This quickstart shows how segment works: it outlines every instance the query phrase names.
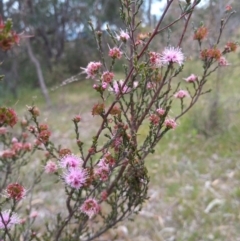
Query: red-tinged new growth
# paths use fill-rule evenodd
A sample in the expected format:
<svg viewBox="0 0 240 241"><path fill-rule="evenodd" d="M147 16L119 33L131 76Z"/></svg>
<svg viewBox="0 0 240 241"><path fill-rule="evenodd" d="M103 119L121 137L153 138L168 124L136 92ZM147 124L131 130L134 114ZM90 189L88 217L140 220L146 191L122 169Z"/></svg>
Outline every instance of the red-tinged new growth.
<svg viewBox="0 0 240 241"><path fill-rule="evenodd" d="M213 49L205 49L201 51L201 57L204 61L213 60L211 59L219 60L221 58L222 54L220 50L216 48L211 48Z"/></svg>
<svg viewBox="0 0 240 241"><path fill-rule="evenodd" d="M87 182L88 174L87 170L78 168L71 168L63 174L63 179L66 184L71 187L78 190L79 189L84 186L85 183Z"/></svg>
<svg viewBox="0 0 240 241"><path fill-rule="evenodd" d="M161 56L161 60L162 64L168 65L176 63L180 65L180 66L183 65L184 60L184 56L181 50L181 48L177 47L173 47L169 46L171 47L166 47L163 52Z"/></svg>
<svg viewBox="0 0 240 241"><path fill-rule="evenodd" d="M122 53L118 47L113 47L115 48L110 49L112 48L109 48L109 55L108 53L109 57L110 57L114 59L121 59L122 55Z"/></svg>
<svg viewBox="0 0 240 241"><path fill-rule="evenodd" d="M20 219L18 215L10 210L6 210L2 212L0 212L0 229L9 229L15 225L20 223Z"/></svg>
<svg viewBox="0 0 240 241"><path fill-rule="evenodd" d="M208 33L208 29L204 26L199 27L196 31L195 31L193 39L196 40L201 41L206 38L206 37Z"/></svg>
<svg viewBox="0 0 240 241"><path fill-rule="evenodd" d="M12 127L17 123L18 119L16 113L13 109L4 107L0 107L0 126L3 126L4 125Z"/></svg>
<svg viewBox="0 0 240 241"><path fill-rule="evenodd" d="M15 45L19 45L20 41L20 35L16 33L16 32L12 30L12 21L9 19L4 23L1 17L0 18L0 48L4 51L6 51L10 49Z"/></svg>
<svg viewBox="0 0 240 241"><path fill-rule="evenodd" d="M224 50L224 52L228 53L231 52L235 52L237 48L237 43L233 42L229 42L225 45Z"/></svg>
<svg viewBox="0 0 240 241"><path fill-rule="evenodd" d="M183 90L179 90L178 92L174 94L174 97L177 98L182 99L186 97L189 97L189 93L187 91Z"/></svg>
<svg viewBox="0 0 240 241"><path fill-rule="evenodd" d="M73 122L78 123L81 121L81 116L80 115L76 115L73 119Z"/></svg>
<svg viewBox="0 0 240 241"><path fill-rule="evenodd" d="M80 211L85 214L91 219L94 215L97 215L100 211L100 205L99 205L97 200L93 198L89 198L86 200L85 201L80 208Z"/></svg>
<svg viewBox="0 0 240 241"><path fill-rule="evenodd" d="M86 68L82 68L87 75L87 78L94 78L96 76L100 69L102 65L101 62L90 62L87 66Z"/></svg>
<svg viewBox="0 0 240 241"><path fill-rule="evenodd" d="M186 82L191 83L192 83L198 80L198 77L196 75L192 74L186 78L183 78Z"/></svg>
<svg viewBox="0 0 240 241"><path fill-rule="evenodd" d="M162 64L161 61L161 57L159 53L155 52L150 52L149 55L149 57L150 55L149 60L152 66L158 68L159 66L160 68Z"/></svg>
<svg viewBox="0 0 240 241"><path fill-rule="evenodd" d="M56 163L52 161L48 161L45 166L44 168L45 172L45 173L52 174L50 173L55 173L58 169L58 167Z"/></svg>
<svg viewBox="0 0 240 241"><path fill-rule="evenodd" d="M92 109L92 114L93 116L98 115L102 115L104 112L104 107L105 109L104 103L97 103L99 104L95 104Z"/></svg>
<svg viewBox="0 0 240 241"><path fill-rule="evenodd" d="M83 162L83 160L79 157L77 157L77 156L73 154L68 154L70 155L67 155L61 158L59 162L59 166L62 168L78 168L82 166Z"/></svg>
<svg viewBox="0 0 240 241"><path fill-rule="evenodd" d="M6 189L6 191L8 198L14 199L14 200L18 201L24 198L26 194L26 189L21 185L17 183L12 183L14 184L9 184Z"/></svg>

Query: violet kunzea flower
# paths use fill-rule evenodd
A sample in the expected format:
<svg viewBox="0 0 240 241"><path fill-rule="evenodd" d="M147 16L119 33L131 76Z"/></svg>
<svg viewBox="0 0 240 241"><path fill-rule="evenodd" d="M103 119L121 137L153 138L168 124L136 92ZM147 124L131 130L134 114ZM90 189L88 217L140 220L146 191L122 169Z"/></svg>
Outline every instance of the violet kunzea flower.
<svg viewBox="0 0 240 241"><path fill-rule="evenodd" d="M182 54L181 48L177 47L166 47L163 52L161 56L161 60L162 64L166 64L167 65L176 63L180 65L180 66L183 65L184 57L183 52Z"/></svg>
<svg viewBox="0 0 240 241"><path fill-rule="evenodd" d="M65 156L60 159L59 164L61 168L75 168L79 167L83 164L83 160L79 157L78 157L73 154L69 154Z"/></svg>
<svg viewBox="0 0 240 241"><path fill-rule="evenodd" d="M10 210L6 210L2 212L1 211L0 218L0 229L4 229L6 228L8 229L17 224L20 222L20 219L18 215Z"/></svg>
<svg viewBox="0 0 240 241"><path fill-rule="evenodd" d="M76 189L80 189L86 183L88 176L88 171L82 168L70 168L68 171L63 174L63 179L65 183L71 187Z"/></svg>

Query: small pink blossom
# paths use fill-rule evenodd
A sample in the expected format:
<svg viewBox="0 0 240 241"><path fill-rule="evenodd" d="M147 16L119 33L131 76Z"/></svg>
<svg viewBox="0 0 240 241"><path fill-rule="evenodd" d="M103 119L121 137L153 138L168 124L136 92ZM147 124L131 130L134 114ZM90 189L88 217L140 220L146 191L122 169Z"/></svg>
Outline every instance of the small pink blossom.
<svg viewBox="0 0 240 241"><path fill-rule="evenodd" d="M1 153L1 157L6 158L11 158L15 156L16 154L14 150L5 150Z"/></svg>
<svg viewBox="0 0 240 241"><path fill-rule="evenodd" d="M99 167L108 167L108 163L107 163L105 158L101 158L103 159L100 159L97 165Z"/></svg>
<svg viewBox="0 0 240 241"><path fill-rule="evenodd" d="M163 52L161 56L161 61L162 63L167 65L175 63L179 64L180 66L183 65L184 57L183 52L182 54L181 48L177 47L176 48L172 47L166 47Z"/></svg>
<svg viewBox="0 0 240 241"><path fill-rule="evenodd" d="M227 12L232 10L232 6L230 5L226 5L225 9L226 11Z"/></svg>
<svg viewBox="0 0 240 241"><path fill-rule="evenodd" d="M100 206L97 201L97 200L93 198L89 198L86 200L85 201L80 208L81 212L84 213L91 219L92 217L100 212Z"/></svg>
<svg viewBox="0 0 240 241"><path fill-rule="evenodd" d="M108 85L108 83L106 82L102 82L102 88L103 90L107 89Z"/></svg>
<svg viewBox="0 0 240 241"><path fill-rule="evenodd" d="M98 72L102 65L100 62L90 62L87 66L86 68L82 68L87 75L87 78L94 78Z"/></svg>
<svg viewBox="0 0 240 241"><path fill-rule="evenodd" d="M161 57L159 53L155 52L151 52L149 53L150 57L149 60L152 66L155 67L161 67L162 63L161 65Z"/></svg>
<svg viewBox="0 0 240 241"><path fill-rule="evenodd" d="M153 125L157 126L159 123L160 119L159 115L153 114L151 114L149 118L149 120Z"/></svg>
<svg viewBox="0 0 240 241"><path fill-rule="evenodd" d="M16 153L21 151L23 147L23 143L18 142L14 142L12 146L12 151L13 149Z"/></svg>
<svg viewBox="0 0 240 241"><path fill-rule="evenodd" d="M109 173L110 171L108 166L104 166L97 168L96 172L95 172L97 176L98 176L101 181L107 181L109 177Z"/></svg>
<svg viewBox="0 0 240 241"><path fill-rule="evenodd" d="M110 47L109 51L109 55L108 53L109 57L110 57L114 59L121 59L122 55L122 53L119 48L115 47L111 49Z"/></svg>
<svg viewBox="0 0 240 241"><path fill-rule="evenodd" d="M59 164L61 168L75 168L79 167L83 164L83 160L79 157L78 157L73 154L69 154L65 156L60 159Z"/></svg>
<svg viewBox="0 0 240 241"><path fill-rule="evenodd" d="M225 57L220 57L219 62L218 60L219 66L225 67L223 66L229 66L230 65L226 59Z"/></svg>
<svg viewBox="0 0 240 241"><path fill-rule="evenodd" d="M189 93L187 91L183 90L180 90L176 93L175 93L174 97L177 98L182 99L186 97L189 97Z"/></svg>
<svg viewBox="0 0 240 241"><path fill-rule="evenodd" d="M29 216L31 218L36 219L34 218L38 217L38 212L36 211L32 211Z"/></svg>
<svg viewBox="0 0 240 241"><path fill-rule="evenodd" d="M7 210L0 213L0 229L4 229L6 228L8 229L15 225L20 223L20 219L18 215L10 210Z"/></svg>
<svg viewBox="0 0 240 241"><path fill-rule="evenodd" d="M167 128L171 129L175 129L177 125L177 124L174 119L166 119L164 123Z"/></svg>
<svg viewBox="0 0 240 241"><path fill-rule="evenodd" d="M66 184L72 187L72 188L79 189L86 183L88 176L88 172L84 169L76 169L78 168L72 169L72 168L70 169L64 173L63 178Z"/></svg>
<svg viewBox="0 0 240 241"><path fill-rule="evenodd" d="M123 88L124 81L122 80L118 81L114 81L113 83L113 87L109 87L109 91L114 92L116 94L122 93L125 94L130 92L131 90L131 88L126 85Z"/></svg>
<svg viewBox="0 0 240 241"><path fill-rule="evenodd" d="M45 172L48 173L55 173L57 171L58 167L56 163L52 161L48 161L44 168Z"/></svg>
<svg viewBox="0 0 240 241"><path fill-rule="evenodd" d="M182 78L187 82L190 83L195 82L198 78L196 75L192 74L186 78Z"/></svg>
<svg viewBox="0 0 240 241"><path fill-rule="evenodd" d="M102 201L106 201L108 197L108 192L105 190L104 189L101 193L101 199Z"/></svg>
<svg viewBox="0 0 240 241"><path fill-rule="evenodd" d="M157 83L152 82L148 82L147 85L147 89L155 89L157 85L155 84Z"/></svg>
<svg viewBox="0 0 240 241"><path fill-rule="evenodd" d="M13 143L17 143L18 141L19 140L15 137L13 137L11 141Z"/></svg>
<svg viewBox="0 0 240 241"><path fill-rule="evenodd" d="M130 37L128 33L123 31L124 30L121 30L119 35L116 36L118 41L120 41L120 40L124 42L125 43Z"/></svg>
<svg viewBox="0 0 240 241"><path fill-rule="evenodd" d="M159 108L155 111L157 112L159 116L163 116L164 115L166 111L162 108Z"/></svg>
<svg viewBox="0 0 240 241"><path fill-rule="evenodd" d="M112 82L114 75L112 72L106 71L102 74L102 78L103 82L109 83Z"/></svg>
<svg viewBox="0 0 240 241"><path fill-rule="evenodd" d="M2 135L6 134L7 130L5 127L0 127L0 134Z"/></svg>
<svg viewBox="0 0 240 241"><path fill-rule="evenodd" d="M32 148L32 144L30 143L23 143L22 149L26 151L31 151Z"/></svg>

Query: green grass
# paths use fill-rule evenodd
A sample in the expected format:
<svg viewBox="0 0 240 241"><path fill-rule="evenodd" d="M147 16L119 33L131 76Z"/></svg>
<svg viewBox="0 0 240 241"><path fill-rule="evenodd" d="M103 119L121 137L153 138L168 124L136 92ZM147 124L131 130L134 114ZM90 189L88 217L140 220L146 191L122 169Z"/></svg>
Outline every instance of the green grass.
<svg viewBox="0 0 240 241"><path fill-rule="evenodd" d="M146 161L151 179L149 194L149 199L145 204L143 210L134 222L125 222L120 225L127 227L128 235L121 232L121 228L107 233L112 237L118 233L120 240L149 240L160 241L164 240L193 241L237 241L240 236L240 166L239 162L240 146L240 116L239 97L240 81L239 72L234 66L225 71L231 75L227 75L221 70L220 76L219 93L220 110L217 115L221 128L214 132L212 128L207 129L209 121L212 121L212 117L209 113L209 105L212 100L212 94L203 96L194 109L181 119L176 130L169 132L157 146L154 154L149 155ZM40 92L22 91L18 100L4 100L5 104L16 107L21 116L24 112L24 106L32 104L33 98L35 104L41 109L41 119L47 121L55 134L54 138L63 146L77 148L74 144L74 132L71 120L75 114L80 114L83 118L80 128L80 137L90 143L89 137L96 133L100 118L91 116L91 107L99 100L92 89L92 84L89 80L70 84L50 93L53 104L51 109L46 108ZM209 81L208 88L214 87L216 74ZM143 136L148 132L145 125L139 133ZM44 188L47 192L51 187L46 183ZM186 70L190 73L194 72L193 67ZM179 108L175 106L173 112L177 112ZM207 137L203 132L205 128L208 133ZM48 196L46 197L47 203L51 203ZM215 201L220 199L222 203ZM209 208L215 202L218 203Z"/></svg>

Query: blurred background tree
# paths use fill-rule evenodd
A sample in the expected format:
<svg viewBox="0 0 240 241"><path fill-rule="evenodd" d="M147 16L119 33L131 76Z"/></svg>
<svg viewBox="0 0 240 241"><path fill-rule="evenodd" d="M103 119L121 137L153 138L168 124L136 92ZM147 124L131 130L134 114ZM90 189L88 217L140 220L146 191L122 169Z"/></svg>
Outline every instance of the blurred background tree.
<svg viewBox="0 0 240 241"><path fill-rule="evenodd" d="M42 92L47 102L50 103L47 88L58 85L65 79L77 74L80 72L80 66L85 66L91 60L96 60L98 58L94 39L88 25L89 18L91 19L96 29L102 31L105 37L105 49L110 41L106 33L106 24L111 24L112 28L118 30L124 27L118 15L120 5L120 1L101 0L8 0L0 0L0 13L3 19L12 18L14 23L14 28L25 35L32 37L23 39L20 47L5 53L0 53L0 59L4 59L4 65L1 65L1 73L6 76L4 85L1 86L0 93L1 96L11 93L17 98L19 87L32 89L41 87ZM193 26L198 27L201 21L205 21L204 16L210 14L212 18L203 23L209 28L212 37L208 39L210 45L213 42L215 30L210 27L216 25L215 23L220 21L219 17L224 13L226 4L225 0L204 0L202 6L195 12ZM157 3L161 3L164 7L164 1L160 0L145 0L141 13L142 13L142 32L151 32L157 16L152 14L158 12L158 16L161 12ZM175 35L179 34L183 25L180 21L178 25L174 25L174 29L167 29L163 35L155 43L153 49L157 50L169 43L175 46ZM180 14L179 4L185 1L175 1L164 23L165 26ZM225 36L232 36L240 33L238 25L240 18L240 14L236 14L231 21L231 26ZM189 34L185 37L184 42L187 47L184 52L191 52L187 50L194 48L192 37L193 29L189 28ZM236 11L240 10L240 1L229 1L228 4L232 4ZM195 58L199 56L191 56Z"/></svg>

